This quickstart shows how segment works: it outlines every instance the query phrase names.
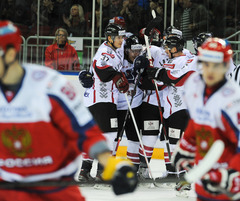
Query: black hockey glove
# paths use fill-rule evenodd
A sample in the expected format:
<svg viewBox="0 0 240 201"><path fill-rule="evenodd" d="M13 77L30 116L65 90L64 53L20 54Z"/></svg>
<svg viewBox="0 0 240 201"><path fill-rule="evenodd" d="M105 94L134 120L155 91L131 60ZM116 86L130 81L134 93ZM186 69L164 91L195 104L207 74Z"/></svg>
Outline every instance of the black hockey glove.
<svg viewBox="0 0 240 201"><path fill-rule="evenodd" d="M148 68L150 64L149 60L144 56L143 55L139 55L141 56L136 57L134 61L134 71L137 73L142 73L144 69Z"/></svg>
<svg viewBox="0 0 240 201"><path fill-rule="evenodd" d="M136 170L134 166L129 159L125 159L113 157L110 157L104 170L102 176L103 180L111 180L112 185L114 193L117 195L119 195L132 192L136 189L138 181L137 176Z"/></svg>
<svg viewBox="0 0 240 201"><path fill-rule="evenodd" d="M94 82L92 75L89 71L83 70L81 72L80 70L79 76L79 80L82 85L84 88L88 88L92 87L92 86Z"/></svg>
<svg viewBox="0 0 240 201"><path fill-rule="evenodd" d="M194 165L195 158L195 154L194 152L190 152L181 148L180 149L179 142L175 150L172 155L171 162L172 164L177 170L178 171L184 170L189 171Z"/></svg>
<svg viewBox="0 0 240 201"><path fill-rule="evenodd" d="M129 84L127 79L125 75L122 73L118 72L113 78L113 81L115 84L120 93L125 93L127 92L129 88Z"/></svg>
<svg viewBox="0 0 240 201"><path fill-rule="evenodd" d="M221 193L228 195L231 199L232 200L239 200L240 198L240 181L239 183L240 177L240 172L232 169L228 169L220 168L219 169L210 171L205 175L203 177L201 181L205 190L214 195L223 194Z"/></svg>
<svg viewBox="0 0 240 201"><path fill-rule="evenodd" d="M161 30L161 28L162 18L159 16L157 16L157 17L151 20L147 26L144 33L145 35L150 36L151 34L151 30L155 28L159 30Z"/></svg>
<svg viewBox="0 0 240 201"><path fill-rule="evenodd" d="M162 81L165 84L170 86L172 85L172 81L171 80L168 76L167 74L167 70L163 68L162 69L158 68L147 68L147 71L146 69L148 79L152 80L153 79L158 81Z"/></svg>

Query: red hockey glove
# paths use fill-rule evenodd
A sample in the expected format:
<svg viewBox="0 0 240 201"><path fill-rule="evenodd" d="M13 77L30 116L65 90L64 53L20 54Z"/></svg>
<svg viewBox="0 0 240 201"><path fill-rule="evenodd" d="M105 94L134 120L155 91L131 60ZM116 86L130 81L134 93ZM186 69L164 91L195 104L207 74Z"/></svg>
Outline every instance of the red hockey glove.
<svg viewBox="0 0 240 201"><path fill-rule="evenodd" d="M105 180L111 180L112 185L114 193L117 195L133 192L136 189L138 181L135 167L131 162L130 160L121 158L111 157L108 160L107 164L103 172L102 177Z"/></svg>
<svg viewBox="0 0 240 201"><path fill-rule="evenodd" d="M194 152L190 152L186 150L181 149L179 145L178 145L172 155L172 157L171 161L173 166L179 171L184 170L189 171L194 165L195 158L195 154Z"/></svg>
<svg viewBox="0 0 240 201"><path fill-rule="evenodd" d="M205 190L214 195L221 194L225 194L231 198L233 200L239 200L240 198L240 172L237 171L232 169L227 169L221 168L219 169L210 171L207 174L203 176L202 181L203 186Z"/></svg>
<svg viewBox="0 0 240 201"><path fill-rule="evenodd" d="M127 79L124 74L119 72L120 73L117 73L113 79L113 81L115 84L120 93L125 93L127 92L129 88L129 84Z"/></svg>

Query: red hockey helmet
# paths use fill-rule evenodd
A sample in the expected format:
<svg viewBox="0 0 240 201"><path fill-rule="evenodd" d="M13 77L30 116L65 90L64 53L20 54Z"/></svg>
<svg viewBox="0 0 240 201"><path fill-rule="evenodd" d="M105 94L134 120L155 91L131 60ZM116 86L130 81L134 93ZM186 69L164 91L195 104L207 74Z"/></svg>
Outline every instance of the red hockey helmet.
<svg viewBox="0 0 240 201"><path fill-rule="evenodd" d="M22 41L20 31L12 22L8 21L0 21L0 53L2 50L2 54L4 54L8 46L8 45L12 45L16 50L18 53L20 50L20 49Z"/></svg>
<svg viewBox="0 0 240 201"><path fill-rule="evenodd" d="M112 17L114 18L110 19L109 23L111 24L115 24L119 25L124 28L125 28L126 25L125 20L124 18L120 16L115 16L117 17Z"/></svg>
<svg viewBox="0 0 240 201"><path fill-rule="evenodd" d="M208 38L201 46L199 49L198 56L200 61L205 61L218 63L225 62L229 62L232 57L233 51L232 51L230 43L226 40L218 38Z"/></svg>

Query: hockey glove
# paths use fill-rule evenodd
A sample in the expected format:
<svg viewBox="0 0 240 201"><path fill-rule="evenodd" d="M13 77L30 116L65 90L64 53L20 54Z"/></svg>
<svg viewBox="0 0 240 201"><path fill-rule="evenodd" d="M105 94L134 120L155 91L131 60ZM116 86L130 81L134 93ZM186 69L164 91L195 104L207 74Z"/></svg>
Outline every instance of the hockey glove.
<svg viewBox="0 0 240 201"><path fill-rule="evenodd" d="M163 68L162 69L158 68L147 68L146 72L147 72L148 79L152 80L153 79L158 81L162 81L165 85L169 85L170 87L172 85L172 81L171 80L168 76L167 74L167 70Z"/></svg>
<svg viewBox="0 0 240 201"><path fill-rule="evenodd" d="M118 158L111 156L108 160L107 164L102 174L103 181L104 180L111 180L112 185L114 193L117 195L133 192L137 186L138 181L137 176L137 174L134 166L131 162L131 161L127 159Z"/></svg>
<svg viewBox="0 0 240 201"><path fill-rule="evenodd" d="M79 76L79 80L82 85L84 88L88 88L92 87L92 86L94 82L92 75L89 71L83 70L81 72L80 70Z"/></svg>
<svg viewBox="0 0 240 201"><path fill-rule="evenodd" d="M239 200L240 198L240 172L237 171L232 169L227 169L221 168L219 169L210 171L205 175L203 176L202 181L203 186L205 190L214 195L222 194L222 193L227 195L228 196L233 200Z"/></svg>
<svg viewBox="0 0 240 201"><path fill-rule="evenodd" d="M184 150L178 145L172 155L171 161L173 166L179 171L184 170L188 171L194 166L194 162L195 154L194 152L190 152L186 150Z"/></svg>
<svg viewBox="0 0 240 201"><path fill-rule="evenodd" d="M161 28L162 18L159 16L157 16L157 17L151 20L147 26L144 32L145 35L150 36L151 34L152 29L157 28L155 29L161 30Z"/></svg>
<svg viewBox="0 0 240 201"><path fill-rule="evenodd" d="M125 93L127 92L129 88L129 84L127 79L125 75L124 74L119 72L120 73L118 73L113 77L113 81L115 84L120 93Z"/></svg>
<svg viewBox="0 0 240 201"><path fill-rule="evenodd" d="M137 73L141 73L145 70L144 69L148 68L150 64L149 61L145 56L141 55L137 57L136 57L134 61L134 71Z"/></svg>

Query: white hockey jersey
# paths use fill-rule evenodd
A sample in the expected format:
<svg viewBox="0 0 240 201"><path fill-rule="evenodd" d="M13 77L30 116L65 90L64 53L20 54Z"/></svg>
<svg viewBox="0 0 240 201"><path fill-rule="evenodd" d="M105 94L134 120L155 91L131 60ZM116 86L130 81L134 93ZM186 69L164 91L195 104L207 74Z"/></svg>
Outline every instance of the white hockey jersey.
<svg viewBox="0 0 240 201"><path fill-rule="evenodd" d="M124 59L123 63L123 67L121 71L124 72L125 75L128 80L129 84L129 88L128 93L127 91L129 103L131 102L131 98L132 98L131 94L134 93L136 93L135 94L132 101L131 108L135 108L141 105L142 102L143 92L137 85L136 90L136 92L132 91L134 90L135 82L136 81L135 78L136 77L134 74L134 65L130 63L125 59ZM117 109L120 110L126 110L128 109L128 105L126 101L125 95L123 93L119 93L118 98Z"/></svg>
<svg viewBox="0 0 240 201"><path fill-rule="evenodd" d="M163 116L166 119L172 114L176 112L187 108L184 101L182 97L182 94L184 90L183 86L185 81L190 75L192 72L196 71L197 67L190 64L196 59L196 56L192 55L184 55L182 56L176 57L172 59L169 59L168 62L163 65L163 66L167 71L168 69L168 77L176 81L175 86L176 87L170 86L168 86L162 90L163 102L164 111Z"/></svg>
<svg viewBox="0 0 240 201"><path fill-rule="evenodd" d="M150 46L150 52L152 57L153 63L153 67L162 68L164 64L165 63L167 62L169 58L165 51L162 47L152 46ZM143 100L143 102L146 102L152 105L158 106L158 103L156 94L155 90L147 90ZM162 95L160 90L159 92L160 100L161 104L163 104ZM164 84L162 82L158 82L158 85L161 86Z"/></svg>
<svg viewBox="0 0 240 201"><path fill-rule="evenodd" d="M108 68L112 68L117 71L120 72L123 66L123 54L120 50L121 50L121 48L116 50L112 49L108 44L107 46L107 42L103 42L105 43L102 43L95 55L93 59L92 66L91 64L90 71L94 73L93 74L94 83L92 87L87 89L86 90L84 94L84 104L88 107L96 103L103 102L108 102L112 103L117 104L118 94L119 93L115 85L112 80L105 82L107 81L102 81L99 76L96 72L96 68L103 70Z"/></svg>

